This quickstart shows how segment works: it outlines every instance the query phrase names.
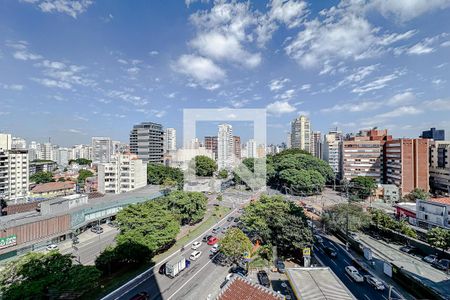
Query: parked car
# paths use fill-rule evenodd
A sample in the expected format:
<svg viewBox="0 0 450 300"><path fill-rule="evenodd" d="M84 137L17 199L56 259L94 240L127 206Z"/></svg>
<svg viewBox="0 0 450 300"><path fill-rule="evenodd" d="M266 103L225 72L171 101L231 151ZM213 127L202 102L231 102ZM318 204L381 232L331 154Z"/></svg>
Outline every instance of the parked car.
<svg viewBox="0 0 450 300"><path fill-rule="evenodd" d="M217 244L214 244L210 251L214 254L218 252L219 250L219 244L215 243Z"/></svg>
<svg viewBox="0 0 450 300"><path fill-rule="evenodd" d="M229 272L231 273L240 274L245 277L246 275L247 277L248 272L247 270L239 266L232 266L234 267L230 268Z"/></svg>
<svg viewBox="0 0 450 300"><path fill-rule="evenodd" d="M285 265L283 261L283 260L278 258L275 262L275 266L277 267L278 272L283 273L285 273Z"/></svg>
<svg viewBox="0 0 450 300"><path fill-rule="evenodd" d="M368 284L374 287L375 289L380 290L384 290L385 288L385 287L382 281L375 277L370 275L366 275L364 276Z"/></svg>
<svg viewBox="0 0 450 300"><path fill-rule="evenodd" d="M46 250L50 251L59 249L57 248L59 247L55 244L51 244L47 246L46 249Z"/></svg>
<svg viewBox="0 0 450 300"><path fill-rule="evenodd" d="M202 242L206 242L212 237L214 236L212 235L206 235L202 238Z"/></svg>
<svg viewBox="0 0 450 300"><path fill-rule="evenodd" d="M434 254L426 256L422 259L426 262L431 264L435 263L438 259L437 255L432 255Z"/></svg>
<svg viewBox="0 0 450 300"><path fill-rule="evenodd" d="M359 237L357 233L353 232L349 232L349 236L353 239L357 241L359 240Z"/></svg>
<svg viewBox="0 0 450 300"><path fill-rule="evenodd" d="M261 270L262 271L258 271L257 276L258 280L260 284L266 287L270 287L270 281L268 275L265 271Z"/></svg>
<svg viewBox="0 0 450 300"><path fill-rule="evenodd" d="M323 241L322 237L318 235L314 235L315 240L319 243L322 244L323 242Z"/></svg>
<svg viewBox="0 0 450 300"><path fill-rule="evenodd" d="M234 217L234 222L237 223L241 220L239 219L241 218L237 217L235 219Z"/></svg>
<svg viewBox="0 0 450 300"><path fill-rule="evenodd" d="M119 227L119 224L117 222L113 221L114 222L109 222L108 224L110 227L117 228Z"/></svg>
<svg viewBox="0 0 450 300"><path fill-rule="evenodd" d="M209 245L213 245L217 243L219 241L218 238L213 236L213 237L210 238L207 243Z"/></svg>
<svg viewBox="0 0 450 300"><path fill-rule="evenodd" d="M434 262L432 265L436 268L440 270L447 271L449 268L450 270L450 259L441 259L439 260Z"/></svg>
<svg viewBox="0 0 450 300"><path fill-rule="evenodd" d="M222 233L226 233L226 231L230 228L228 226L224 226L221 230Z"/></svg>
<svg viewBox="0 0 450 300"><path fill-rule="evenodd" d="M334 248L327 246L325 248L324 246L324 251L328 256L332 258L336 258L337 256L337 252Z"/></svg>
<svg viewBox="0 0 450 300"><path fill-rule="evenodd" d="M353 266L346 266L345 269L346 273L356 282L363 282L364 280L364 279L360 274L357 269Z"/></svg>
<svg viewBox="0 0 450 300"><path fill-rule="evenodd" d="M131 300L146 300L150 298L148 293L146 292L141 292L137 294L130 299Z"/></svg>
<svg viewBox="0 0 450 300"><path fill-rule="evenodd" d="M406 245L408 246L404 246L400 248L401 251L409 254L416 254L418 251L417 247Z"/></svg>
<svg viewBox="0 0 450 300"><path fill-rule="evenodd" d="M229 261L227 257L222 253L218 253L213 259L213 263L221 266L225 266L229 264Z"/></svg>
<svg viewBox="0 0 450 300"><path fill-rule="evenodd" d="M159 268L158 273L161 274L165 274L166 267L166 263L163 263Z"/></svg>
<svg viewBox="0 0 450 300"><path fill-rule="evenodd" d="M216 234L220 232L221 228L220 226L217 227L212 230L213 235L214 234Z"/></svg>
<svg viewBox="0 0 450 300"><path fill-rule="evenodd" d="M76 236L75 235L72 239L72 243L74 244L78 244L79 242L79 238Z"/></svg>
<svg viewBox="0 0 450 300"><path fill-rule="evenodd" d="M227 218L227 222L233 222L234 221L234 217L232 216L231 216Z"/></svg>
<svg viewBox="0 0 450 300"><path fill-rule="evenodd" d="M91 228L91 232L93 232L97 234L99 234L103 233L103 228L100 226L94 226Z"/></svg>
<svg viewBox="0 0 450 300"><path fill-rule="evenodd" d="M193 252L192 252L190 256L190 260L194 261L197 260L200 256L202 252L200 251L195 251Z"/></svg>
<svg viewBox="0 0 450 300"><path fill-rule="evenodd" d="M201 243L197 241L195 242L191 245L191 249L193 250L197 250L201 245Z"/></svg>

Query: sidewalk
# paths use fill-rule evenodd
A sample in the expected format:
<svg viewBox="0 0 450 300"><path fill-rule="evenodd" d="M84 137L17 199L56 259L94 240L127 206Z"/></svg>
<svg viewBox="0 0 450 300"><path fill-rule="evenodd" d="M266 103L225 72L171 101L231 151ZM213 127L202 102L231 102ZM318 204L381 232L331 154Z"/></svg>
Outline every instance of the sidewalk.
<svg viewBox="0 0 450 300"><path fill-rule="evenodd" d="M77 236L79 241L79 243L75 245L78 247L83 246L84 243L98 237L98 234L95 233L88 230ZM64 251L72 248L73 242L72 244L72 240L68 239L70 240L67 240L57 244L60 251ZM120 233L117 229L110 226L106 224L102 224L103 231L102 235L108 234L109 233L113 231L116 231L115 235L116 234Z"/></svg>

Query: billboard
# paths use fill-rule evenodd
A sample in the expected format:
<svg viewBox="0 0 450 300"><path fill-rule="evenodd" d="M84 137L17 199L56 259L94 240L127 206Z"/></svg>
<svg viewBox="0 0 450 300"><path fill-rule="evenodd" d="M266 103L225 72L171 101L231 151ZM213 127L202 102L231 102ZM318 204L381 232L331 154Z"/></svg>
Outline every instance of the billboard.
<svg viewBox="0 0 450 300"><path fill-rule="evenodd" d="M17 243L17 237L14 233L14 235L10 235L6 237L0 238L0 249L1 249L16 245Z"/></svg>

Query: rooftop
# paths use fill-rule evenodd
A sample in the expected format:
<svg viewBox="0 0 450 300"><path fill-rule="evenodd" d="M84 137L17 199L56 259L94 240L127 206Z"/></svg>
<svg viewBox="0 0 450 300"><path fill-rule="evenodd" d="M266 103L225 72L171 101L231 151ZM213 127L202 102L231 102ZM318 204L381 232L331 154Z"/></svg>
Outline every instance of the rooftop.
<svg viewBox="0 0 450 300"><path fill-rule="evenodd" d="M396 204L393 206L408 210L414 212L416 212L416 203L406 202L401 202Z"/></svg>
<svg viewBox="0 0 450 300"><path fill-rule="evenodd" d="M277 300L284 299L284 296L278 294L270 289L264 287L258 284L251 282L244 278L237 276L230 281L226 284L222 290L216 300L273 300Z"/></svg>
<svg viewBox="0 0 450 300"><path fill-rule="evenodd" d="M33 193L45 193L55 191L65 190L69 189L73 189L75 185L76 184L70 181L66 181L64 182L50 182L36 185L31 191Z"/></svg>
<svg viewBox="0 0 450 300"><path fill-rule="evenodd" d="M443 198L443 197L441 198L430 198L426 200L425 201L438 203L446 205L450 205L450 197Z"/></svg>
<svg viewBox="0 0 450 300"><path fill-rule="evenodd" d="M321 267L319 268L287 268L286 271L289 281L297 298L304 300L325 300L329 299L338 300L352 300L356 299L353 295L328 267Z"/></svg>

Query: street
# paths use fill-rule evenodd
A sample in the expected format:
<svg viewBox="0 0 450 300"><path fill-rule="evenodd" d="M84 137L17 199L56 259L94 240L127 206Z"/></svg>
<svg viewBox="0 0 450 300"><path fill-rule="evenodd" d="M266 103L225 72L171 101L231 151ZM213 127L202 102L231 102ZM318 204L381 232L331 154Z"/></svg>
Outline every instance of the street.
<svg viewBox="0 0 450 300"><path fill-rule="evenodd" d="M327 266L331 268L331 269L353 294L358 299L376 300L379 299L389 299L389 288L387 287L381 291L376 290L366 282L358 283L354 282L346 273L344 267L352 265L351 261L352 261L351 257L335 242L331 240L325 235L321 235L323 239L323 245L332 247L337 253L337 257L333 259L326 254L323 249L323 246L318 245L314 246L314 254ZM395 299L403 299L393 289L391 297ZM369 275L363 271L359 271L361 275Z"/></svg>
<svg viewBox="0 0 450 300"><path fill-rule="evenodd" d="M152 268L124 285L103 298L103 300L122 299L128 299L141 292L146 292L150 295L150 299L205 299L209 294L218 292L221 284L224 280L229 268L215 265L209 257L209 252L212 247L204 243L197 249L203 253L196 261L192 261L189 267L182 271L179 275L172 279L166 276L158 273L159 267L175 255L182 254L187 260L192 252L191 247L192 242L201 240L203 236L210 233L212 228L211 228L195 239L191 240L189 244L185 245L185 250L177 252L167 258L163 261L158 263ZM221 226L229 226L234 223L225 220L230 216L238 216L237 208L228 215L212 227ZM220 238L224 233L216 235Z"/></svg>

